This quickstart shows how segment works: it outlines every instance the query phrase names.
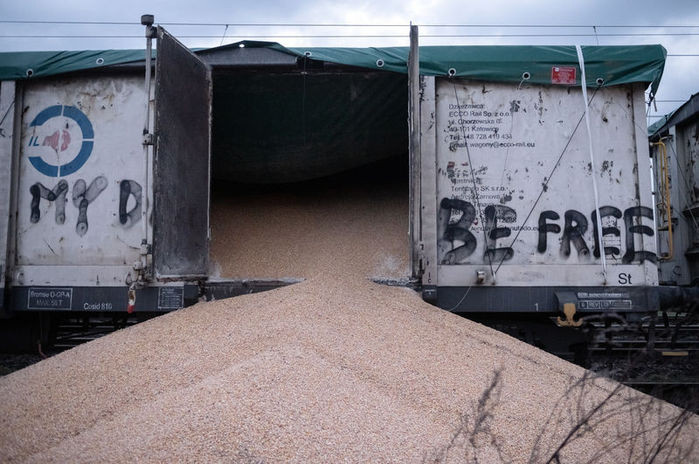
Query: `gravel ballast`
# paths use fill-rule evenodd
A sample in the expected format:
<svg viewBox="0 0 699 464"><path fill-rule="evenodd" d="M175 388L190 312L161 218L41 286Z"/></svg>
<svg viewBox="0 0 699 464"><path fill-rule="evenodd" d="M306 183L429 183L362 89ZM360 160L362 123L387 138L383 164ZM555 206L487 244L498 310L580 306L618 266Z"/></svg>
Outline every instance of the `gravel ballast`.
<svg viewBox="0 0 699 464"><path fill-rule="evenodd" d="M699 420L666 403L604 379L590 377L590 372L496 331L424 303L412 290L374 284L365 278L376 273L383 245L376 237L383 219L362 213L362 208L346 208L343 222L334 225L339 243L349 234L348 245L334 246L329 240L318 247L301 247L314 254L301 274L307 281L271 291L200 304L134 326L62 353L0 379L0 462L323 462L546 462L568 436L572 440L560 450L560 462L638 462L655 452L654 444L667 437L659 457L698 463L699 452L690 447L699 434ZM680 432L673 435L675 417L683 420ZM226 261L220 267L233 270L233 263ZM575 428L582 420L590 427Z"/></svg>

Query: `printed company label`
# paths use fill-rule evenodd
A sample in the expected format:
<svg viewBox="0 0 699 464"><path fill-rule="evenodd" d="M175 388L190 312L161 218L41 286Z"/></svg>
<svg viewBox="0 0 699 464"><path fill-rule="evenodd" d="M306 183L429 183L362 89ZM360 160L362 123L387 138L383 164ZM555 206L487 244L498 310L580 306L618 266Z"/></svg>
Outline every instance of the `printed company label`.
<svg viewBox="0 0 699 464"><path fill-rule="evenodd" d="M625 292L578 292L577 297L579 298L578 307L581 310L629 310L633 309L633 304L629 294Z"/></svg>
<svg viewBox="0 0 699 464"><path fill-rule="evenodd" d="M596 299L592 300L578 300L578 308L581 310L629 310L633 309L632 300L606 299Z"/></svg>
<svg viewBox="0 0 699 464"><path fill-rule="evenodd" d="M556 66L551 67L551 84L576 85L576 67Z"/></svg>
<svg viewBox="0 0 699 464"><path fill-rule="evenodd" d="M183 307L183 299L184 289L181 287L160 287L158 295L158 309L179 309Z"/></svg>
<svg viewBox="0 0 699 464"><path fill-rule="evenodd" d="M577 297L581 299L586 298L591 298L608 299L613 298L622 299L626 299L630 298L629 294L625 292L618 292L614 293L608 292L578 292Z"/></svg>
<svg viewBox="0 0 699 464"><path fill-rule="evenodd" d="M72 307L73 288L43 288L29 288L28 292L27 309L46 310L70 310Z"/></svg>

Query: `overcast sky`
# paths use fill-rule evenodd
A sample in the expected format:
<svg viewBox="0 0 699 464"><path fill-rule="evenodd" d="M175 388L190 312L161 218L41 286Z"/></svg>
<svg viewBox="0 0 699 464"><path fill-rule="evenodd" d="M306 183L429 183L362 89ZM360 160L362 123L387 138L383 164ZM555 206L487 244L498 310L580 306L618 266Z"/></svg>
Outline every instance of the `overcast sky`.
<svg viewBox="0 0 699 464"><path fill-rule="evenodd" d="M601 44L599 45L660 43L672 54L699 54L699 2L695 0L635 1L589 0L585 2L565 0L490 0L477 2L460 0L397 0L341 2L329 0L262 0L247 2L221 1L164 1L116 0L107 2L94 0L0 0L0 20L32 20L133 22L133 25L88 25L0 24L0 51L144 48L143 29L139 22L141 14L150 13L190 47L207 47L249 38L276 41L288 46L375 46L408 45L408 23L420 25L421 45L452 44ZM686 100L699 90L699 56L687 57L669 56L657 100ZM185 26L167 25L177 22L220 23L404 24L404 27L325 27L287 26L265 27ZM521 34L583 34L583 36L553 37L484 37L430 38L429 34L486 34L490 35ZM139 38L2 38L11 35L133 35ZM527 25L527 28L429 28L427 24L500 25ZM265 39L262 35L397 35L401 37L356 37L330 38L273 37ZM658 102L658 113L652 109L650 114L664 114L680 106L678 102ZM582 25L591 27L533 28L534 25ZM658 34L671 33L677 35L644 35L620 37L603 34ZM609 28L618 25L645 26L637 28ZM185 38L193 36L213 36L208 38ZM694 26L674 29L667 26Z"/></svg>

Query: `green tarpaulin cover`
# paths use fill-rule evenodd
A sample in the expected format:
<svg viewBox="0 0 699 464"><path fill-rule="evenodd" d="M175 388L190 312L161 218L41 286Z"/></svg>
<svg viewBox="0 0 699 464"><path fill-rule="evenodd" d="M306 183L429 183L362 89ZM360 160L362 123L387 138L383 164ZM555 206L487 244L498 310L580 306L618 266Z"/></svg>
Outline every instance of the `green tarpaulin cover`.
<svg viewBox="0 0 699 464"><path fill-rule="evenodd" d="M552 67L574 68L580 76L575 46L422 46L420 50L420 71L426 75L448 75L451 69L455 76L472 79L499 82L521 82L524 74L528 72L530 83L547 84L552 83ZM667 51L661 45L640 45L636 46L583 46L588 86L597 86L600 78L606 86L637 82L651 83L651 92L656 92L662 75ZM99 51L26 52L0 53L0 80L27 79L29 73L33 78L138 61L144 59L144 51L134 50L103 50ZM380 69L403 73L407 72L408 47L362 48L329 47L287 48L272 42L245 41L217 48L237 47L241 45L248 47L265 47L296 56L307 56L311 59L376 70Z"/></svg>
<svg viewBox="0 0 699 464"><path fill-rule="evenodd" d="M145 50L91 50L89 51L66 51L12 52L0 53L0 80L15 80L48 76L70 72L138 61L145 59Z"/></svg>
<svg viewBox="0 0 699 464"><path fill-rule="evenodd" d="M665 115L660 118L655 122L648 126L648 134L649 138L654 137L656 133L660 131L671 118L675 114L676 110Z"/></svg>

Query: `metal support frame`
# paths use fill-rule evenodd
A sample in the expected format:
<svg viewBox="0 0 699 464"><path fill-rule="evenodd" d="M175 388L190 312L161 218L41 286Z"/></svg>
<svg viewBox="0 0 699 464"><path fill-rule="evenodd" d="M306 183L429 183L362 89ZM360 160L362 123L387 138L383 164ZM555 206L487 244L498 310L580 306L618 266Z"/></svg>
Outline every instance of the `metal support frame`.
<svg viewBox="0 0 699 464"><path fill-rule="evenodd" d="M419 59L418 26L410 25L410 48L408 60L409 114L409 215L409 234L411 269L412 278L417 279L422 274L422 266L420 262L418 232L421 223L420 216L420 136L420 88Z"/></svg>
<svg viewBox="0 0 699 464"><path fill-rule="evenodd" d="M157 29L153 27L154 19L154 15L141 15L141 24L145 26L146 47L145 58L145 91L146 99L145 116L143 134L143 145L145 180L145 192L144 207L142 210L142 219L143 233L140 252L140 261L134 264L134 269L137 273L137 280L131 283L130 288L130 294L135 295L134 291L136 287L142 286L144 282L151 275L148 271L148 255L150 251L150 247L148 243L148 232L149 190L150 158L152 154L153 140L153 135L151 129L151 104L152 82L152 41L157 35Z"/></svg>
<svg viewBox="0 0 699 464"><path fill-rule="evenodd" d="M0 82L0 215L0 270L0 314L4 307L4 292L7 279L7 272L11 267L11 263L8 258L9 245L12 241L12 236L10 232L11 203L12 181L12 172L14 139L16 86L14 81Z"/></svg>

